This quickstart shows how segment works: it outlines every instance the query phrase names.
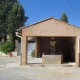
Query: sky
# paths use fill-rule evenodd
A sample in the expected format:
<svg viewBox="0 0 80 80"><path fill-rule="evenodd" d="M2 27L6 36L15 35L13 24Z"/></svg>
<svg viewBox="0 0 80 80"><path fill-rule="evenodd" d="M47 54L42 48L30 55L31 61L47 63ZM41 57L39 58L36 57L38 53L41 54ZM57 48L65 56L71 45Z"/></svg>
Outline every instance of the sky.
<svg viewBox="0 0 80 80"><path fill-rule="evenodd" d="M67 13L65 14L67 15L69 24L70 24L80 27L80 0L19 0L19 1L22 5L25 11L25 16L28 16L29 18L25 24L25 25L32 24L35 22L37 22L47 18L52 17L57 19L61 19L60 18L63 13Z"/></svg>

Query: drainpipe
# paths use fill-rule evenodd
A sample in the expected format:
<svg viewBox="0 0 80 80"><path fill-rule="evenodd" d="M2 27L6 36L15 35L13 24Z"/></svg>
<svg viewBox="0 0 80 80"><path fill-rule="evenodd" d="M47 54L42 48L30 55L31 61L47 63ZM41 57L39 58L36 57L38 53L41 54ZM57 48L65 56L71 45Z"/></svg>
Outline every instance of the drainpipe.
<svg viewBox="0 0 80 80"><path fill-rule="evenodd" d="M22 37L18 35L18 32L15 32L17 37L21 38L21 54L22 52Z"/></svg>

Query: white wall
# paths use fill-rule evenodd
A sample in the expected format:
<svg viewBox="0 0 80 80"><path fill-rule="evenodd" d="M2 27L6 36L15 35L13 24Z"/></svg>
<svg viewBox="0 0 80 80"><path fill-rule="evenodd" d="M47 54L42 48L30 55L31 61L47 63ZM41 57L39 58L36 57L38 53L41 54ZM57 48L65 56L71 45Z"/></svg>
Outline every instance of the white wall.
<svg viewBox="0 0 80 80"><path fill-rule="evenodd" d="M35 43L28 43L28 55L31 55L31 53L35 48ZM21 43L19 43L18 46L18 56L22 55L21 54Z"/></svg>

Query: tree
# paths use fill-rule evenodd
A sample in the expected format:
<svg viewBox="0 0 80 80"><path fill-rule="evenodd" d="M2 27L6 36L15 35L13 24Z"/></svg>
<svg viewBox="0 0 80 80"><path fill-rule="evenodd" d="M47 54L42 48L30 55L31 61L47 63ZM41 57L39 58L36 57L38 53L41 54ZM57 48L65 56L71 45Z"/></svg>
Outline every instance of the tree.
<svg viewBox="0 0 80 80"><path fill-rule="evenodd" d="M63 13L60 19L60 20L68 23L68 18L66 14L64 13Z"/></svg>
<svg viewBox="0 0 80 80"><path fill-rule="evenodd" d="M28 18L29 17L25 16L23 7L22 6L19 2L15 3L14 3L12 7L12 9L9 14L7 24L8 22L8 26L7 31L10 37L10 43L13 50L15 47L15 41L14 43L15 39L15 33L16 29L20 28L20 26L24 26L24 24Z"/></svg>
<svg viewBox="0 0 80 80"><path fill-rule="evenodd" d="M1 30L0 35L5 38L5 42L6 40L6 35L9 34L10 38L10 46L12 49L13 51L15 47L15 33L16 29L20 28L20 26L24 26L24 24L27 20L28 18L29 17L25 16L25 14L24 10L21 4L16 0L0 0L0 32Z"/></svg>
<svg viewBox="0 0 80 80"><path fill-rule="evenodd" d="M6 32L6 30L8 26L7 27L7 22L10 10L12 9L12 5L16 2L18 1L16 0L0 0L0 35L2 38L3 36L6 41L7 30Z"/></svg>

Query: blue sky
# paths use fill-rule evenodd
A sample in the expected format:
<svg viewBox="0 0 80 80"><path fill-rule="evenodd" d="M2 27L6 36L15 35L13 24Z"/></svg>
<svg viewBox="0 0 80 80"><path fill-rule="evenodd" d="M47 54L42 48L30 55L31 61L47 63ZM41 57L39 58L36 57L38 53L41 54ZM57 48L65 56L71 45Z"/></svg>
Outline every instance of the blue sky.
<svg viewBox="0 0 80 80"><path fill-rule="evenodd" d="M43 20L43 19L51 17L51 16L57 19L61 19L60 18L62 14L62 13L66 13L66 14L68 18L69 23L79 27L80 25L80 18L79 20L80 16L80 0L68 0L69 2L70 2L72 7L73 7L73 10L72 10L67 1L67 0L20 0L19 1L22 5L25 11L25 15L29 17L28 22L27 20L26 25L29 24L31 24L38 21ZM75 14L73 13L75 12ZM74 15L76 14L76 16ZM74 12L73 11L74 9Z"/></svg>

